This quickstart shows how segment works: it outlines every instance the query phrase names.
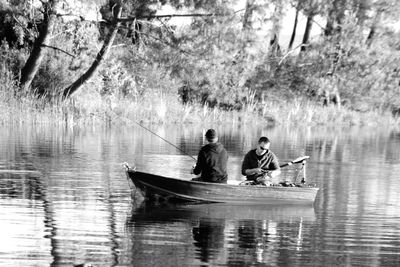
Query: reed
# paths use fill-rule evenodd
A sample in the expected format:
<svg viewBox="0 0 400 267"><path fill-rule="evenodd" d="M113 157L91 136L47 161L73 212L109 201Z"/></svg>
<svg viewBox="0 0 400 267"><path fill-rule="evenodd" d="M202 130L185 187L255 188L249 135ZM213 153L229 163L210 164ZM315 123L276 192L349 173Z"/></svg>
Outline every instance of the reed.
<svg viewBox="0 0 400 267"><path fill-rule="evenodd" d="M0 90L0 107L2 111L0 117L0 124L22 124L26 123L37 124L59 124L69 126L82 125L90 125L102 123L125 124L135 122L154 124L211 124L216 123L273 125L277 124L298 126L307 125L357 125L364 126L389 125L400 126L400 118L392 116L389 112L383 113L378 111L360 112L337 106L322 106L306 100L294 100L289 103L270 102L258 103L252 101L241 110L226 110L199 104L182 104L176 97L166 94L160 96L150 95L134 100L126 98L120 98L113 96L101 96L94 94L88 94L66 102L56 101L51 102L44 98L38 98L31 95L14 95L12 90Z"/></svg>

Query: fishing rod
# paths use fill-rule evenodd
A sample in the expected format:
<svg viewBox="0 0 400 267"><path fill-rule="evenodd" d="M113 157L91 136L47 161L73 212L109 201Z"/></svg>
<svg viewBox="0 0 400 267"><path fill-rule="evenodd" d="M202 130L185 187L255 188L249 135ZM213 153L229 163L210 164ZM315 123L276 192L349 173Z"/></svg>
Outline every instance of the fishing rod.
<svg viewBox="0 0 400 267"><path fill-rule="evenodd" d="M138 125L144 129L148 131L161 139L172 146L180 151L184 154L190 157L195 161L197 161L197 159L191 155L190 155L182 149L172 143L151 130L139 123L131 119L123 118Z"/></svg>
<svg viewBox="0 0 400 267"><path fill-rule="evenodd" d="M132 122L138 125L144 129L148 131L158 137L164 141L177 149L197 162L197 159L191 155L190 155L182 149L178 147L169 141L157 134L141 124L131 119L126 118L122 118L130 122ZM98 115L94 114L93 115L97 116L102 119L105 119ZM121 119L120 117L119 119Z"/></svg>

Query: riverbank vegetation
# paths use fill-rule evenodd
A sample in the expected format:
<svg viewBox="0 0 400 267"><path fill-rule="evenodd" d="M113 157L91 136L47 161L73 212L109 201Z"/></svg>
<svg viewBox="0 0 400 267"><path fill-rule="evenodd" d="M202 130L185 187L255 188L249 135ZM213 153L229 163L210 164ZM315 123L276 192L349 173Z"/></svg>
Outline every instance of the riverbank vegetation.
<svg viewBox="0 0 400 267"><path fill-rule="evenodd" d="M270 1L243 0L243 9L237 9L241 1L121 1L76 1L74 5L66 1L50 0L46 2L27 1L0 2L0 107L3 112L0 118L1 123L51 123L88 124L100 122L121 123L141 122L146 123L246 123L289 124L398 125L400 112L400 33L396 26L400 4L395 1L334 0L329 3L314 0ZM288 23L294 26L286 39L283 29ZM101 19L90 19L92 9ZM167 15L159 15L167 6L171 11ZM182 23L173 22L173 18L187 18ZM307 23L300 29L301 16Z"/></svg>

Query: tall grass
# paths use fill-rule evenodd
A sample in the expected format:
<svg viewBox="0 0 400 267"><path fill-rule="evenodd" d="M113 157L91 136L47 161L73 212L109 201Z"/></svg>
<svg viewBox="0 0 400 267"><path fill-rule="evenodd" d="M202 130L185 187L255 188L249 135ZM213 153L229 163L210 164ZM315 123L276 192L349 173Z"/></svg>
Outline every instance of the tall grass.
<svg viewBox="0 0 400 267"><path fill-rule="evenodd" d="M93 93L79 96L75 99L62 102L50 102L44 98L39 99L31 95L23 95L17 96L11 93L15 90L1 90L0 95L0 124L59 124L71 126L79 125L81 126L104 123L123 124L139 123L152 124L212 124L216 123L274 125L300 126L305 125L340 125L344 126L361 125L375 126L384 125L400 125L400 119L394 117L389 113L382 113L378 111L360 112L353 111L343 107L331 106L322 106L309 101L295 100L289 103L266 102L262 104L253 102L240 111L234 110L225 110L198 104L182 104L177 97L169 95L158 96L150 95L133 100L128 98L119 98L111 96L101 96Z"/></svg>

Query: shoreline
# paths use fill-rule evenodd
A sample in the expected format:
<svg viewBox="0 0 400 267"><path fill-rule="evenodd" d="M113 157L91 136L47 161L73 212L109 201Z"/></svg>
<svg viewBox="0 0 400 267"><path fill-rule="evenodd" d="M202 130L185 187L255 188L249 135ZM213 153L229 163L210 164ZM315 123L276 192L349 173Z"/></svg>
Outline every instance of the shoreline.
<svg viewBox="0 0 400 267"><path fill-rule="evenodd" d="M194 104L182 104L177 100L154 99L139 101L131 101L127 99L114 100L104 99L100 101L71 101L52 104L42 99L30 98L11 99L0 101L0 106L3 110L0 120L0 124L24 124L28 123L74 125L82 126L108 123L121 125L135 123L142 123L146 125L157 124L176 124L180 125L193 124L249 124L265 124L265 126L273 127L278 125L299 126L381 126L396 127L400 126L400 117L394 117L391 113L374 111L360 112L332 105L328 106L323 106L307 101L296 100L291 103L276 103L254 104L239 111L235 110L227 110Z"/></svg>

